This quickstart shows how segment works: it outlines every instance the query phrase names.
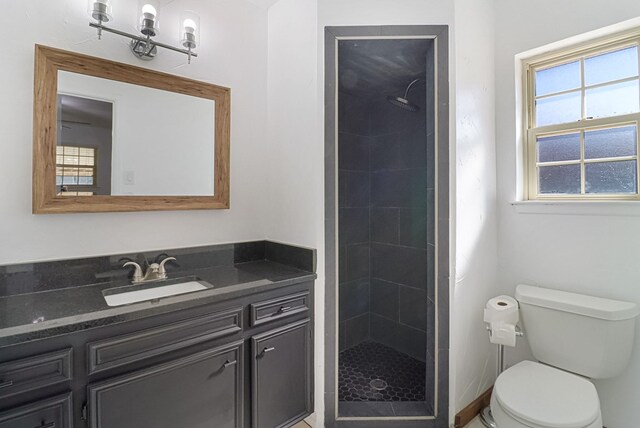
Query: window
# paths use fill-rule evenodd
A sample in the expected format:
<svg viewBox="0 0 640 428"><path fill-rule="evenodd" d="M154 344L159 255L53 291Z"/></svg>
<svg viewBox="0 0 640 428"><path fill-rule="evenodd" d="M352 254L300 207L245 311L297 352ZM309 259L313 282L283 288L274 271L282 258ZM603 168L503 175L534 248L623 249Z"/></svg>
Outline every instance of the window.
<svg viewBox="0 0 640 428"><path fill-rule="evenodd" d="M87 191L86 187L92 187L96 185L96 149L88 147L62 146L56 146L56 185L58 188L58 195L67 196L82 196L93 195L93 192Z"/></svg>
<svg viewBox="0 0 640 428"><path fill-rule="evenodd" d="M624 199L639 200L638 125L640 121L640 100L639 55L640 35L634 35L558 53L524 63L526 94L526 188L529 199Z"/></svg>

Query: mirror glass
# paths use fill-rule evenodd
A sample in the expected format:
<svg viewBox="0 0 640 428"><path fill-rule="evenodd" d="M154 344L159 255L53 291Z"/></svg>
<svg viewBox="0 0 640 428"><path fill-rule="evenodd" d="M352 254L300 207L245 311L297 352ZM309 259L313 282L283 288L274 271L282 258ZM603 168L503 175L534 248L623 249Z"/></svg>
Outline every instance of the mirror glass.
<svg viewBox="0 0 640 428"><path fill-rule="evenodd" d="M215 101L208 99L91 76L58 70L56 170L56 196L91 196L96 195L131 196L214 196Z"/></svg>

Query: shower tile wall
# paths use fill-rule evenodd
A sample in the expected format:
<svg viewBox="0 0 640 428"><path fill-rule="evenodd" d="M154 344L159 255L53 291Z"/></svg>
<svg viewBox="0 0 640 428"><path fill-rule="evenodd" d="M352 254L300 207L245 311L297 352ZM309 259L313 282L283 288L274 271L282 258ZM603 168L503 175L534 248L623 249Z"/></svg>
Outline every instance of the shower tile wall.
<svg viewBox="0 0 640 428"><path fill-rule="evenodd" d="M339 242L339 349L343 350L354 346L368 339L370 334L370 256L369 233L370 182L369 171L371 138L366 135L370 124L370 117L366 110L366 104L362 99L344 94L341 98L339 124L340 134L338 175L339 185L339 223L340 227Z"/></svg>
<svg viewBox="0 0 640 428"><path fill-rule="evenodd" d="M425 104L424 87L418 87L410 98L422 107L419 113L407 112L383 101L375 103L371 112L372 122L370 133L373 139L370 156L371 191L370 228L371 273L370 286L370 336L372 340L382 343L422 361L426 361L427 299L428 272L434 271L428 262L433 259L428 244L430 231L426 229L430 218L428 197L434 193L426 190L434 185L429 182L427 161Z"/></svg>
<svg viewBox="0 0 640 428"><path fill-rule="evenodd" d="M433 272L434 248L434 230L426 226L433 223L433 163L429 164L425 144L426 130L424 86L416 89L412 97L423 109L418 113L407 112L391 105L382 98L373 101L360 98L341 92L339 114L339 289L339 345L341 351L368 339L384 344L422 361L430 359L426 352L428 342L427 329L433 334L433 305L428 304L434 282L429 278Z"/></svg>

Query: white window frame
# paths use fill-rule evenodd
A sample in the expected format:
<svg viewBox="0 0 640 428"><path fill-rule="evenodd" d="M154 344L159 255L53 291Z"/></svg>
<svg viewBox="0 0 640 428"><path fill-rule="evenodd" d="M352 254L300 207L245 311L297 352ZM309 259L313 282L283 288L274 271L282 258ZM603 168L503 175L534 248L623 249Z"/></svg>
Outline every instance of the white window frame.
<svg viewBox="0 0 640 428"><path fill-rule="evenodd" d="M523 104L525 117L524 123L524 152L525 174L524 192L525 200L567 201L576 200L603 200L607 201L618 200L640 201L640 112L631 114L592 119L585 118L586 111L584 77L584 58L622 49L633 46L640 46L640 28L633 31L547 53L543 55L522 60ZM582 77L581 81L582 119L574 122L535 127L535 70L544 69L575 61L579 59ZM581 167L581 194L538 194L537 138L544 136L580 132L581 152L579 163ZM624 160L636 160L636 194L585 194L585 164ZM621 126L636 125L636 156L584 160L584 131ZM637 79L637 77L617 80L587 87L592 88ZM547 166L569 164L578 164L577 160L565 162L542 162Z"/></svg>

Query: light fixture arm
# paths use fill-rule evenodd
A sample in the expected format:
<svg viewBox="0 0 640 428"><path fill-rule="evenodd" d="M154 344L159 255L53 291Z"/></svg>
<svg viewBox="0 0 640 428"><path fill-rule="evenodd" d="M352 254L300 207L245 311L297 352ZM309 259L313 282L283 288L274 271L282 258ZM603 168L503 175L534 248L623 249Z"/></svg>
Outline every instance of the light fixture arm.
<svg viewBox="0 0 640 428"><path fill-rule="evenodd" d="M158 47L188 55L190 61L190 57L195 57L199 56L190 49L183 49L151 40L149 36L139 36L105 26L101 21L98 23L90 22L89 26L98 30L98 35L100 36L102 31L104 31L132 39L132 43L145 43L147 52L144 54L151 52L154 48Z"/></svg>

